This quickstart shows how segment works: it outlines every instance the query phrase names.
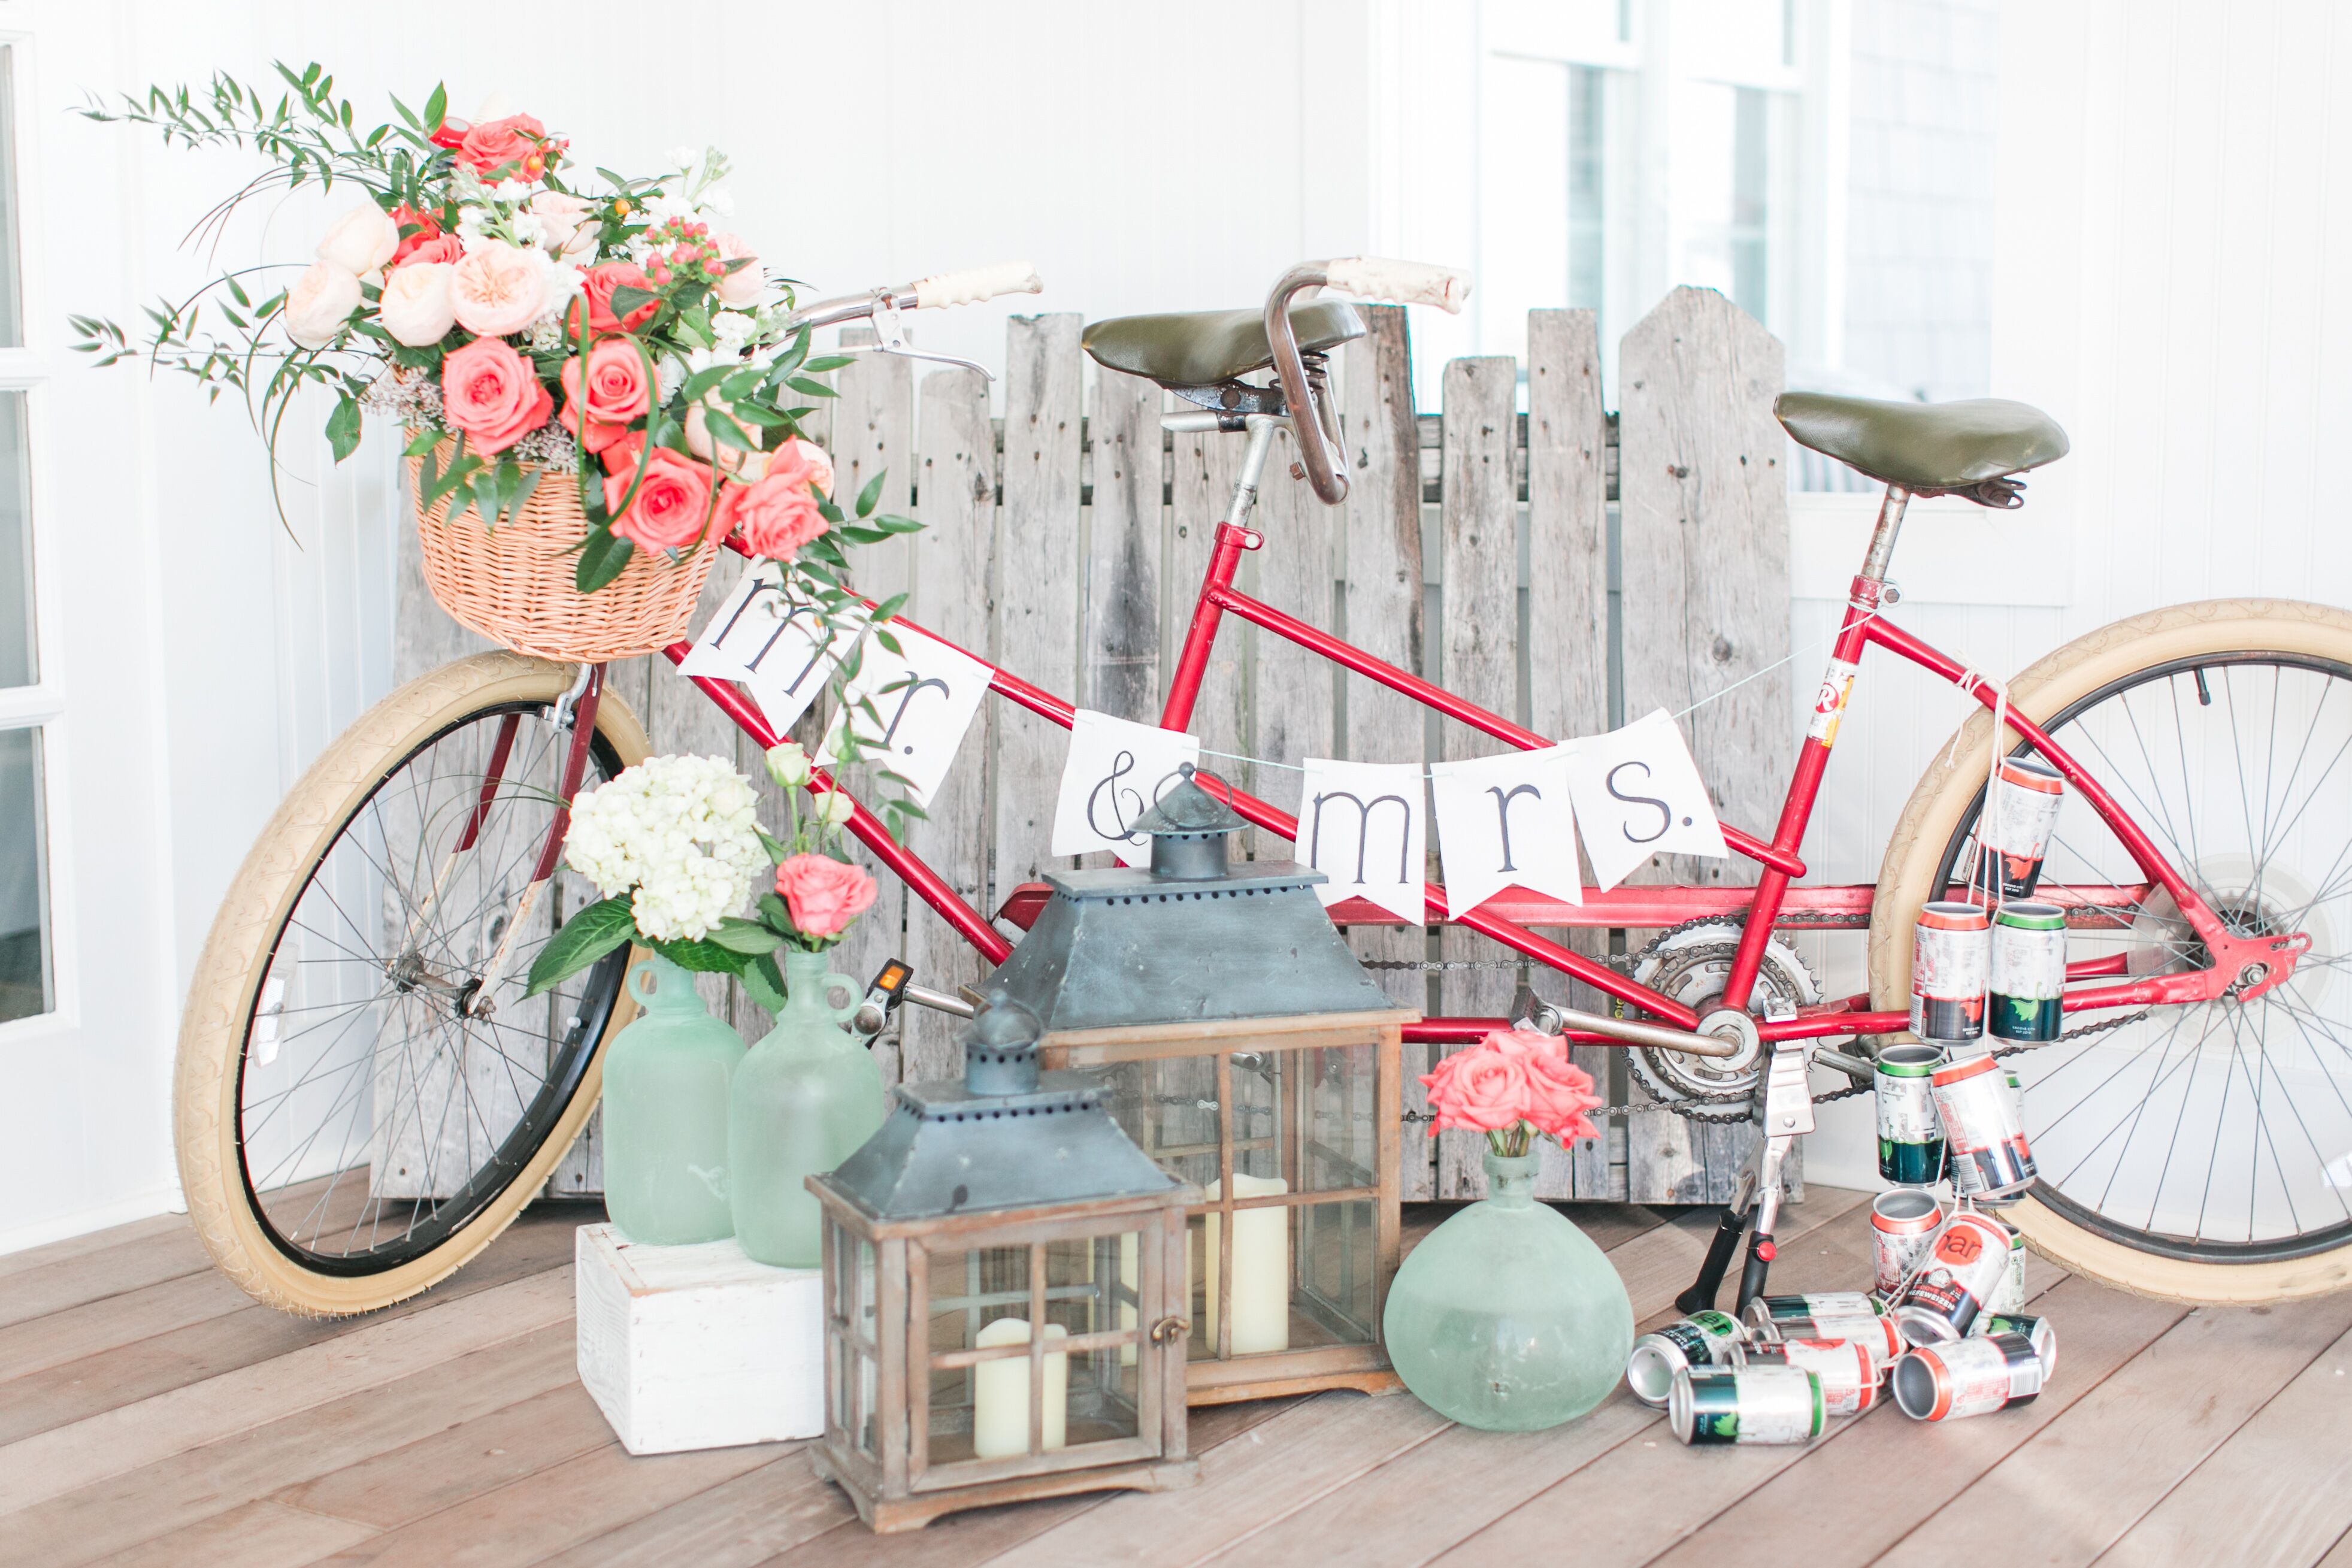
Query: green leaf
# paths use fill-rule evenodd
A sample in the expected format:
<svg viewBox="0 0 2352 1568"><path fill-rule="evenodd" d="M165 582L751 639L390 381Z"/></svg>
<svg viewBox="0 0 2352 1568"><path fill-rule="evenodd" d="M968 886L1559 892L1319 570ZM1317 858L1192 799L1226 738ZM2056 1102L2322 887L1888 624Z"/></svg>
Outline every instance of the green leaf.
<svg viewBox="0 0 2352 1568"><path fill-rule="evenodd" d="M757 834L772 864L781 865L793 852L791 846L774 837L754 824L754 830ZM764 910L766 900L775 898L774 894L764 895L761 905Z"/></svg>
<svg viewBox="0 0 2352 1568"><path fill-rule="evenodd" d="M773 892L762 893L757 906L772 928L791 928L793 924L788 907L781 896Z"/></svg>
<svg viewBox="0 0 2352 1568"><path fill-rule="evenodd" d="M635 547L633 541L601 530L591 534L583 547L575 571L575 586L581 594L593 593L613 581L627 565Z"/></svg>
<svg viewBox="0 0 2352 1568"><path fill-rule="evenodd" d="M799 367L809 374L821 374L845 368L856 362L855 356L835 354L810 360Z"/></svg>
<svg viewBox="0 0 2352 1568"><path fill-rule="evenodd" d="M915 519L897 514L883 514L868 520L873 526L889 533L909 533L921 531L925 524Z"/></svg>
<svg viewBox="0 0 2352 1568"><path fill-rule="evenodd" d="M335 462L340 463L351 455L360 444L362 436L362 410L357 399L347 395L339 399L326 424L325 430Z"/></svg>
<svg viewBox="0 0 2352 1568"><path fill-rule="evenodd" d="M862 521L871 516L877 505L883 484L887 472L886 468L877 472L860 492L856 504L856 516Z"/></svg>
<svg viewBox="0 0 2352 1568"><path fill-rule="evenodd" d="M868 617L869 623L877 626L891 619L905 605L909 595L904 592L885 599L877 605Z"/></svg>
<svg viewBox="0 0 2352 1568"><path fill-rule="evenodd" d="M741 958L708 939L659 942L647 939L646 945L685 970L699 973L737 973L741 966Z"/></svg>
<svg viewBox="0 0 2352 1568"><path fill-rule="evenodd" d="M835 398L839 396L838 393L831 387L801 375L794 374L785 378L785 384L807 396ZM623 290L615 289L616 295Z"/></svg>
<svg viewBox="0 0 2352 1568"><path fill-rule="evenodd" d="M436 84L425 104L422 118L423 126L428 134L438 128L446 118L446 93L445 85Z"/></svg>
<svg viewBox="0 0 2352 1568"><path fill-rule="evenodd" d="M739 978L754 1004L772 1015L781 1013L786 1005L785 991L772 958L763 955L751 959L739 973Z"/></svg>
<svg viewBox="0 0 2352 1568"><path fill-rule="evenodd" d="M661 303L662 296L655 292L627 285L620 285L614 289L610 300L610 308L614 317L625 320L643 306Z"/></svg>
<svg viewBox="0 0 2352 1568"><path fill-rule="evenodd" d="M708 933L707 940L731 952L754 956L773 952L783 943L783 938L761 923L730 917Z"/></svg>
<svg viewBox="0 0 2352 1568"><path fill-rule="evenodd" d="M628 895L606 899L583 908L564 923L540 952L530 971L526 996L538 995L631 941L635 933L633 905Z"/></svg>
<svg viewBox="0 0 2352 1568"><path fill-rule="evenodd" d="M896 636L886 627L876 627L874 634L877 642L887 651L895 656L903 657L903 650Z"/></svg>

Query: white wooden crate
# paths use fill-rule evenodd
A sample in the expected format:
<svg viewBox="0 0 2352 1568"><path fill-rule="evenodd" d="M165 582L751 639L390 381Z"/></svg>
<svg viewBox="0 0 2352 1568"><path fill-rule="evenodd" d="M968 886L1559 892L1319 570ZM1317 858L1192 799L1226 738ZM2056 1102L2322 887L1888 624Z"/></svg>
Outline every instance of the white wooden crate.
<svg viewBox="0 0 2352 1568"><path fill-rule="evenodd" d="M774 1268L750 1260L733 1239L674 1247L634 1244L609 1224L580 1227L576 1243L577 1373L628 1451L635 1455L719 1447L820 1436L823 1430L822 1272Z"/></svg>

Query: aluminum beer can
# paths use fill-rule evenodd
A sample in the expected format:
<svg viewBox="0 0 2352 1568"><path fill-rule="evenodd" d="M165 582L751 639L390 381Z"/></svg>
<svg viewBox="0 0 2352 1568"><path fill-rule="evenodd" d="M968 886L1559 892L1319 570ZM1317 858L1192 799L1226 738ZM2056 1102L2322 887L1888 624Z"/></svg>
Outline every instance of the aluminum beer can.
<svg viewBox="0 0 2352 1568"><path fill-rule="evenodd" d="M1915 926L1910 1031L1924 1043L1974 1044L1981 1038L1990 974L1990 924L1986 910L1976 904L1937 900L1924 905Z"/></svg>
<svg viewBox="0 0 2352 1568"><path fill-rule="evenodd" d="M2006 1040L2054 1041L2061 1032L2065 972L2066 915L2057 905L2020 901L2006 904L1995 912L1992 924L1988 1026L1990 1034Z"/></svg>
<svg viewBox="0 0 2352 1568"><path fill-rule="evenodd" d="M1974 885L1997 887L2002 900L2029 898L2038 882L2067 786L2057 769L2042 761L2013 757L2004 760L2000 768L2000 787L1979 825L1979 841L1983 857Z"/></svg>
<svg viewBox="0 0 2352 1568"><path fill-rule="evenodd" d="M1675 1375L1667 1405L1669 1425L1677 1439L1686 1445L1801 1444L1821 1434L1826 1424L1826 1407L1820 1378L1810 1371L1787 1364L1743 1369L1684 1370Z"/></svg>
<svg viewBox="0 0 2352 1568"><path fill-rule="evenodd" d="M1751 1325L1766 1327L1778 1323L1831 1316L1878 1314L1882 1310L1865 1292L1830 1292L1790 1295L1769 1295L1757 1298L1748 1307L1747 1317Z"/></svg>
<svg viewBox="0 0 2352 1568"><path fill-rule="evenodd" d="M1932 1194L1914 1188L1880 1194L1873 1202L1871 1220L1874 1236L1875 1296L1881 1302L1891 1302L1900 1294L1903 1285L1928 1247L1943 1218L1940 1206Z"/></svg>
<svg viewBox="0 0 2352 1568"><path fill-rule="evenodd" d="M1977 1336L2011 1332L2025 1337L2040 1360L2044 1384L2054 1374L2055 1343L2054 1326L2048 1318L2030 1315L2000 1316L1987 1314L1979 1317L1972 1326L1971 1334Z"/></svg>
<svg viewBox="0 0 2352 1568"><path fill-rule="evenodd" d="M2022 1233L2012 1229L2007 1267L2000 1280L1984 1307L1985 1314L2011 1317L2021 1313L2026 1306L2025 1269L2026 1246Z"/></svg>
<svg viewBox="0 0 2352 1568"><path fill-rule="evenodd" d="M1987 1054L1952 1062L1932 1074L1933 1089L1947 1143L1946 1166L1956 1194L1962 1197L2004 1198L2030 1188L2038 1173L2022 1126L2021 1096L2000 1064Z"/></svg>
<svg viewBox="0 0 2352 1568"><path fill-rule="evenodd" d="M1905 1350L1904 1340L1893 1318L1878 1315L1874 1302L1871 1311L1826 1313L1819 1317L1778 1320L1755 1329L1748 1348L1794 1341L1830 1341L1853 1342L1869 1353L1874 1369L1880 1372Z"/></svg>
<svg viewBox="0 0 2352 1568"><path fill-rule="evenodd" d="M1632 1347L1626 1375L1630 1389L1644 1403L1654 1407L1666 1405L1675 1373L1726 1363L1747 1339L1747 1331L1731 1316L1710 1309L1686 1317L1636 1340Z"/></svg>
<svg viewBox="0 0 2352 1568"><path fill-rule="evenodd" d="M1787 1340L1741 1348L1735 1354L1734 1365L1744 1369L1785 1364L1812 1373L1819 1381L1827 1415L1834 1416L1856 1415L1874 1406L1879 1394L1880 1367L1868 1345L1852 1341Z"/></svg>
<svg viewBox="0 0 2352 1568"><path fill-rule="evenodd" d="M1971 1210L1956 1210L1937 1233L1927 1258L1895 1304L1892 1320L1903 1338L1914 1346L1958 1339L1965 1334L1997 1289L2010 1265L2011 1232L1998 1221Z"/></svg>
<svg viewBox="0 0 2352 1568"><path fill-rule="evenodd" d="M1941 1179L1945 1143L1933 1100L1931 1075L1943 1059L1939 1047L1927 1045L1894 1045L1880 1050L1874 1080L1880 1177L1887 1181L1908 1185L1928 1185Z"/></svg>
<svg viewBox="0 0 2352 1568"><path fill-rule="evenodd" d="M2028 1339L2021 1333L1999 1333L1917 1347L1896 1363L1892 1377L1894 1398L1905 1413L1918 1420L1941 1421L1987 1414L2032 1401L2043 1387L2047 1371Z"/></svg>

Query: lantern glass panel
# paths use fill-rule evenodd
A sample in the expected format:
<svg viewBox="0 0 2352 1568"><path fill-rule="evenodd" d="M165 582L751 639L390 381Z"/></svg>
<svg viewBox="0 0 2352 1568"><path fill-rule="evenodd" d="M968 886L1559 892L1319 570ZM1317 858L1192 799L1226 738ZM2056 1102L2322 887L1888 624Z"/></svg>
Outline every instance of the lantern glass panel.
<svg viewBox="0 0 2352 1568"><path fill-rule="evenodd" d="M1131 1230L1030 1245L931 1251L927 1258L928 1299L922 1305L928 1464L931 1467L1049 1452L1139 1436L1138 1291L1140 1232ZM1027 1420L1031 1363L1025 1354L962 1365L940 1363L973 1348L1027 1345L1036 1267L1042 1261L1046 1352L1042 1450L1034 1447ZM1133 1333L1130 1341L1068 1351L1057 1348L1062 1342L1115 1331ZM1022 1328L991 1328L1011 1320Z"/></svg>
<svg viewBox="0 0 2352 1568"><path fill-rule="evenodd" d="M838 1224L829 1224L832 1258L841 1260L828 1279L832 1295L827 1306L838 1327L830 1345L835 1359L831 1383L834 1426L850 1437L858 1451L871 1458L877 1454L877 1310L876 1256L873 1245Z"/></svg>

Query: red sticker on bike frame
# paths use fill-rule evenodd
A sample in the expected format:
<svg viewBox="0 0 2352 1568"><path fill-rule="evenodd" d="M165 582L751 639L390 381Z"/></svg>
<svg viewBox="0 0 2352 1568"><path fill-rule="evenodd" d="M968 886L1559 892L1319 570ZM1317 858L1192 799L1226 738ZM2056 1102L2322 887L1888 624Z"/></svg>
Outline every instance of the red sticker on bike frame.
<svg viewBox="0 0 2352 1568"><path fill-rule="evenodd" d="M1832 658L1817 690L1808 737L1820 740L1825 747L1833 745L1858 667L1855 663Z"/></svg>

